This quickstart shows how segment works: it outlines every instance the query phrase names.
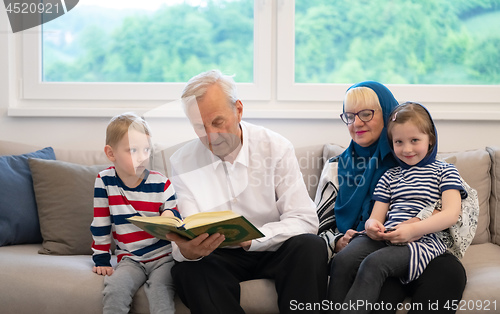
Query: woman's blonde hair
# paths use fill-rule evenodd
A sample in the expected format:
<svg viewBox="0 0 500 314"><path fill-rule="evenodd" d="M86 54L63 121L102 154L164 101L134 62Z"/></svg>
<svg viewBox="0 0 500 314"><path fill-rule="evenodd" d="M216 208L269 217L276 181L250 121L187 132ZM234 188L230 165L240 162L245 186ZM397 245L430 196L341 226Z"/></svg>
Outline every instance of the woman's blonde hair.
<svg viewBox="0 0 500 314"><path fill-rule="evenodd" d="M112 118L108 124L106 131L106 145L113 146L117 144L125 135L131 129L138 131L151 137L151 131L149 126L145 120L134 113L128 112L116 116Z"/></svg>
<svg viewBox="0 0 500 314"><path fill-rule="evenodd" d="M344 107L343 111L346 112L346 108L359 103L375 104L378 109L382 109L377 94L371 89L367 87L362 86L360 87L356 87L348 90L345 95L344 100Z"/></svg>
<svg viewBox="0 0 500 314"><path fill-rule="evenodd" d="M413 102L406 102L396 107L390 115L388 124L387 129L387 133L390 145L392 146L393 137L392 132L393 129L396 124L403 124L410 121L423 133L428 135L430 143L429 152L433 146L436 145L436 134L433 122L428 112L421 104Z"/></svg>

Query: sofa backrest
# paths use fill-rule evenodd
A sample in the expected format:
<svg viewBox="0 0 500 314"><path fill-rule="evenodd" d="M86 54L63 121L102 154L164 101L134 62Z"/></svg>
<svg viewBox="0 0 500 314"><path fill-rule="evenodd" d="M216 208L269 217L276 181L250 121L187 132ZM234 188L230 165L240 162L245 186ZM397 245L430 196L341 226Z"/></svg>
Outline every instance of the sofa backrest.
<svg viewBox="0 0 500 314"><path fill-rule="evenodd" d="M478 244L491 242L490 233L490 206L491 184L491 177L490 173L491 165L491 159L489 153L484 149L479 149L475 150L463 151L457 152L439 153L438 158L455 165L463 179L473 188L477 191L479 200L480 209L477 230L472 244Z"/></svg>
<svg viewBox="0 0 500 314"><path fill-rule="evenodd" d="M315 195L317 187L323 167L324 163L323 153L323 149L324 145L313 145L315 146L300 147L295 149L295 152L303 178L309 193L310 197L314 200Z"/></svg>
<svg viewBox="0 0 500 314"><path fill-rule="evenodd" d="M493 243L500 245L500 147L491 148L493 147L487 147L487 151L489 152L491 159L491 170L490 172L491 176L492 190L490 198L490 223L491 239Z"/></svg>
<svg viewBox="0 0 500 314"><path fill-rule="evenodd" d="M457 168L464 179L470 186L477 190L480 204L480 213L477 231L473 244L492 242L500 245L500 148L489 148L458 152L442 153L438 154L438 157L456 165ZM296 148L295 152L310 196L313 200L322 169L326 160L341 153L345 148L332 144L316 145ZM83 165L101 165L109 163L103 151L83 151L60 149L54 149L57 160L60 160ZM155 153L152 159L152 168L170 175L169 159L171 154L184 144L182 143L172 147L163 147L155 143ZM44 147L0 140L0 155L14 155L28 153Z"/></svg>
<svg viewBox="0 0 500 314"><path fill-rule="evenodd" d="M54 152L57 160L69 162L84 165L103 165L110 164L110 162L105 155L104 149L99 151L95 150L74 150L62 149L54 148ZM0 141L0 155L14 155L23 154L35 151L43 148L42 146L25 144L7 141Z"/></svg>

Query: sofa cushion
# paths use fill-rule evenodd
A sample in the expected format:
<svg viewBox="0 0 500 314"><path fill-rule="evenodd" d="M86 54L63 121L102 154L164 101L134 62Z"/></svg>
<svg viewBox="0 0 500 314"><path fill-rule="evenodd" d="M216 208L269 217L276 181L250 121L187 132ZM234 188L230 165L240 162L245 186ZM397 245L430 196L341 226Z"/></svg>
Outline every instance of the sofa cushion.
<svg viewBox="0 0 500 314"><path fill-rule="evenodd" d="M100 150L79 150L57 149L56 147L55 152L56 158L57 160L69 162L77 164L86 165L99 165L108 164L109 162L104 152L104 149Z"/></svg>
<svg viewBox="0 0 500 314"><path fill-rule="evenodd" d="M0 246L5 245L28 243L40 243L42 240L37 212L37 208L30 169L28 165L28 158L33 157L48 159L55 159L55 155L52 147L48 147L35 152L19 155L0 156L0 163Z"/></svg>
<svg viewBox="0 0 500 314"><path fill-rule="evenodd" d="M487 149L490 155L492 163L491 172L491 177L492 185L490 201L490 227L492 242L496 244L500 245L500 148L492 148L488 147Z"/></svg>
<svg viewBox="0 0 500 314"><path fill-rule="evenodd" d="M92 254L91 246L92 238L89 228L93 218L93 207L94 185L97 174L108 166L88 166L53 160L29 159L29 165L31 169L39 216L41 233L43 238L43 247L39 253L46 254L75 255Z"/></svg>
<svg viewBox="0 0 500 314"><path fill-rule="evenodd" d="M478 244L490 242L490 231L489 227L490 221L490 213L489 206L491 190L491 180L490 175L491 161L488 152L484 149L458 152L442 153L438 154L438 158L444 159L446 161L455 165L463 179L473 188L477 190L479 201L480 209L477 229L472 244Z"/></svg>
<svg viewBox="0 0 500 314"><path fill-rule="evenodd" d="M183 142L172 146L168 146L156 143L153 146L153 153L150 159L150 169L153 170L158 171L169 177L171 176L170 156L180 148L188 142Z"/></svg>
<svg viewBox="0 0 500 314"><path fill-rule="evenodd" d="M295 150L295 154L306 186L309 194L313 200L315 195L316 190L324 163L322 153L324 145L316 145L314 146L300 147Z"/></svg>
<svg viewBox="0 0 500 314"><path fill-rule="evenodd" d="M323 151L323 157L325 164L326 162L326 161L333 157L335 157L341 154L345 151L346 148L335 144L328 144L324 146Z"/></svg>
<svg viewBox="0 0 500 314"><path fill-rule="evenodd" d="M471 245L468 249L461 261L465 268L467 277L467 282L463 296L461 305L465 305L458 312L463 312L464 309L468 313L499 313L500 293L500 247L492 243L485 243L478 245ZM484 308L488 307L490 310L481 311L481 304ZM474 303L478 306L473 306Z"/></svg>

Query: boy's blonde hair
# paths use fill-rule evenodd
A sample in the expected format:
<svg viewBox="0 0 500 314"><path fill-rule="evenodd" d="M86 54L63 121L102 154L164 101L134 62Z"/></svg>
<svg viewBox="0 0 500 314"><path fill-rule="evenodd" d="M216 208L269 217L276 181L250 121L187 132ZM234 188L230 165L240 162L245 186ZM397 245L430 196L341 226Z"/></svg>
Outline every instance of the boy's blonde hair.
<svg viewBox="0 0 500 314"><path fill-rule="evenodd" d="M135 130L147 135L147 136L151 136L151 131L149 126L145 120L134 113L128 112L116 116L112 118L108 124L106 131L106 145L113 146L117 144L127 133L131 129Z"/></svg>
<svg viewBox="0 0 500 314"><path fill-rule="evenodd" d="M397 124L403 124L409 121L413 122L418 128L421 132L428 135L430 143L429 151L431 151L434 145L436 145L436 135L434 125L428 112L421 104L413 102L406 102L396 107L391 114L389 118L387 129L387 133L390 144L392 148L393 142L392 144L393 138L392 131L396 123Z"/></svg>
<svg viewBox="0 0 500 314"><path fill-rule="evenodd" d="M356 87L348 90L345 95L344 100L344 112L346 112L346 107L349 106L354 105L358 103L375 104L378 109L382 109L377 94L371 89L367 87L362 86L360 87Z"/></svg>

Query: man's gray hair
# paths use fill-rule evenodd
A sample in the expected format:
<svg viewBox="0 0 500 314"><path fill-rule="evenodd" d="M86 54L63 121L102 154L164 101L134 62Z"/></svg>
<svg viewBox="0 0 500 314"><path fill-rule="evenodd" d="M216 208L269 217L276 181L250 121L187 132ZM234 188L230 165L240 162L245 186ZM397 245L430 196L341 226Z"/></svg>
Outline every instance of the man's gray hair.
<svg viewBox="0 0 500 314"><path fill-rule="evenodd" d="M238 98L236 89L236 85L232 76L225 75L219 70L212 70L205 72L201 73L191 78L187 83L181 95L182 100L194 97L198 100L202 98L205 94L208 88L209 87L215 84L218 84L226 95L230 104L234 105L239 98Z"/></svg>

